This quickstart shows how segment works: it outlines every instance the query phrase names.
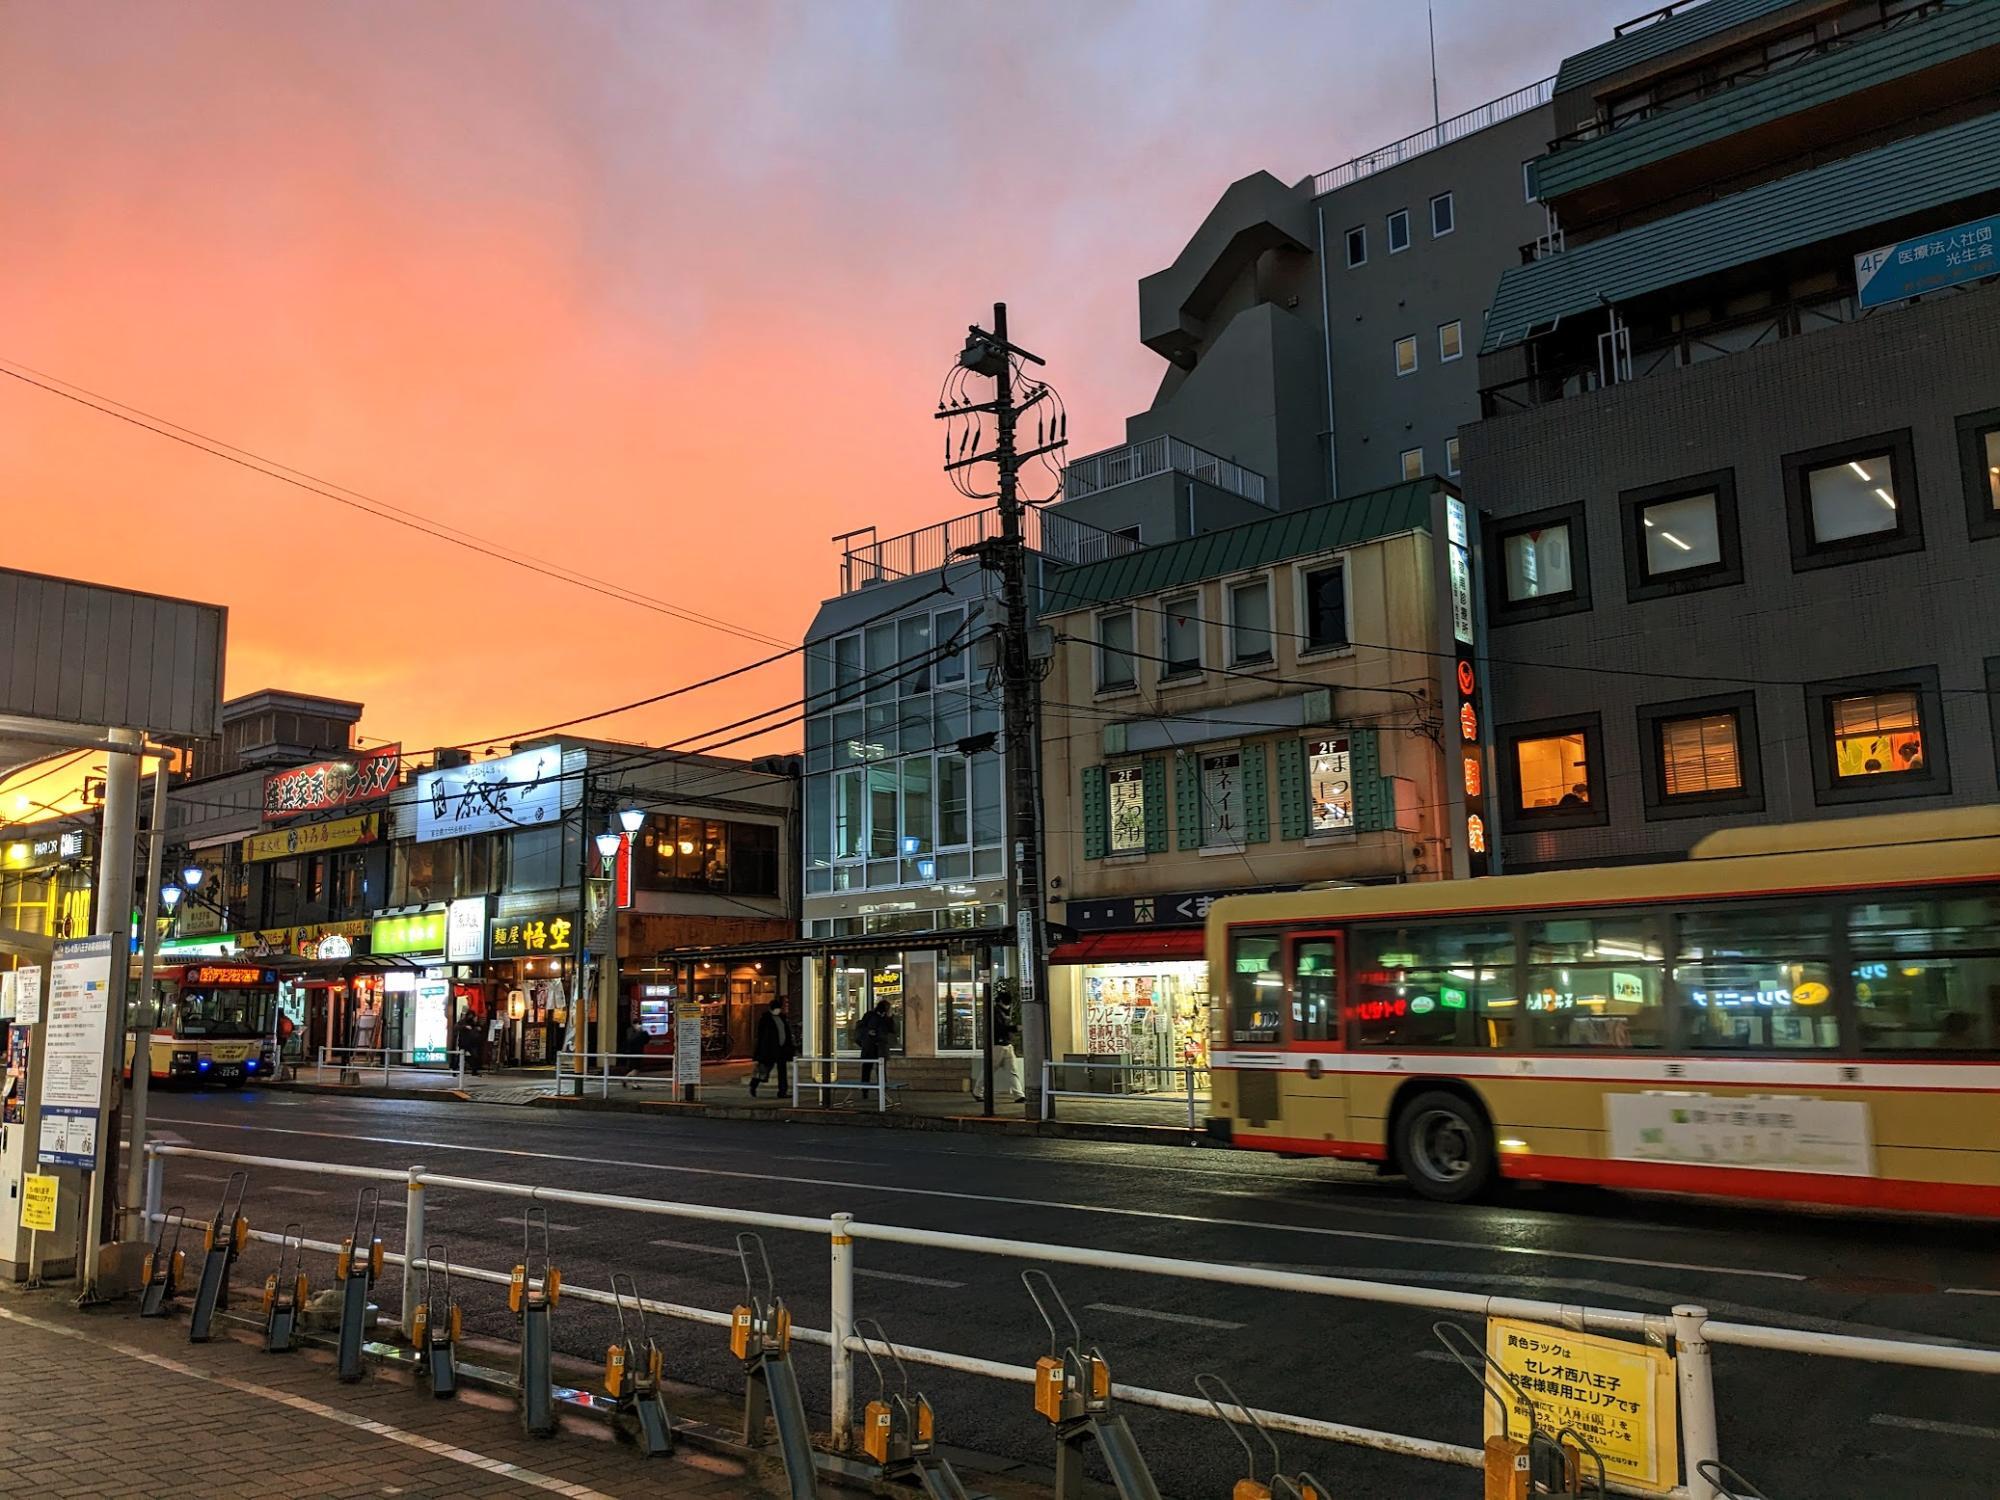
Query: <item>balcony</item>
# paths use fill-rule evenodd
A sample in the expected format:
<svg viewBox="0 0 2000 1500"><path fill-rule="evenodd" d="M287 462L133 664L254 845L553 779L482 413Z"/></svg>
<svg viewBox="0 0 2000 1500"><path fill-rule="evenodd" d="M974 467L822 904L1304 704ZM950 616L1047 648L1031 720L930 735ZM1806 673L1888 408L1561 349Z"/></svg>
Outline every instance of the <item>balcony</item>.
<svg viewBox="0 0 2000 1500"><path fill-rule="evenodd" d="M840 594L933 572L954 561L965 562L970 548L1001 535L999 510L987 508L888 538L878 538L872 526L832 538L842 548ZM1140 549L1137 541L1031 507L1023 510L1022 527L1029 551L1064 565L1100 561Z"/></svg>
<svg viewBox="0 0 2000 1500"><path fill-rule="evenodd" d="M1170 436L1160 436L1081 457L1065 465L1063 499L1071 501L1164 473L1181 473L1256 504L1270 506L1264 475Z"/></svg>

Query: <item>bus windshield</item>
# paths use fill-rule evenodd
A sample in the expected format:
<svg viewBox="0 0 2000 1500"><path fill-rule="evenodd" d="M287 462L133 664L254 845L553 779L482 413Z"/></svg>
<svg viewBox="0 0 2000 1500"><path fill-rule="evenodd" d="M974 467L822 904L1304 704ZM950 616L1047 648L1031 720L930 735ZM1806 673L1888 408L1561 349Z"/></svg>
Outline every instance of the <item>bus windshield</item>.
<svg viewBox="0 0 2000 1500"><path fill-rule="evenodd" d="M188 1037L248 1038L265 1035L270 1029L274 994L267 990L245 989L191 989L182 990L166 1019L177 1035Z"/></svg>

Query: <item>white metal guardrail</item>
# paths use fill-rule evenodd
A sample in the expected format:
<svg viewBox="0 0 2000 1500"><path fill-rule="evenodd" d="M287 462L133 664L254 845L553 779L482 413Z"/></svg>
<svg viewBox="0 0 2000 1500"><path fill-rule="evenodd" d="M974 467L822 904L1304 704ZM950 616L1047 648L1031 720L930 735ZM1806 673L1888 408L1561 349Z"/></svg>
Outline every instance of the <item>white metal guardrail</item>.
<svg viewBox="0 0 2000 1500"><path fill-rule="evenodd" d="M1678 1305L1669 1313L1644 1313L1329 1276L860 1222L847 1212L816 1217L671 1202L435 1173L417 1165L403 1170L293 1160L147 1142L145 1214L148 1225L162 1223L166 1164L176 1158L222 1162L243 1168L406 1185L404 1250L385 1258L403 1268L401 1308L412 1307L426 1242L425 1187L725 1225L827 1236L830 1244L830 1331L794 1326L794 1338L830 1349L830 1431L845 1442L855 1414L854 1355L867 1349L855 1332L856 1243L867 1241L1410 1308L1473 1318L1506 1317L1631 1339L1674 1351L1685 1483L1667 1493L1676 1500L1718 1500L1718 1492L1697 1466L1718 1459L1712 1349L1721 1345L2000 1378L2000 1349L1787 1329L1712 1320L1701 1306ZM1251 1407L1250 1413L1274 1431L1473 1468L1486 1461L1479 1448ZM1034 1368L919 1347L894 1345L905 1361L1022 1384L1035 1382ZM1113 1390L1121 1401L1206 1418L1213 1410L1206 1399L1120 1383ZM643 1299L647 1312L720 1328L730 1323L728 1312ZM507 1272L452 1263L452 1275L499 1285L509 1281ZM610 1304L610 1290L576 1286L565 1280L564 1295ZM253 1229L252 1238L275 1243L283 1236ZM313 1240L307 1247L329 1254L338 1247ZM1612 1481L1614 1493L1643 1493Z"/></svg>
<svg viewBox="0 0 2000 1500"><path fill-rule="evenodd" d="M395 1072L419 1074L423 1082L411 1086L437 1086L448 1078L452 1086L463 1088L467 1053L459 1049L445 1050L446 1063L438 1064L415 1062L412 1049L378 1048L336 1048L321 1046L315 1065L315 1082L324 1082L327 1071L332 1069L339 1073L380 1073L383 1087L392 1087Z"/></svg>
<svg viewBox="0 0 2000 1500"><path fill-rule="evenodd" d="M855 1056L801 1056L792 1058L792 1102L794 1108L801 1108L805 1089L832 1090L851 1090L875 1094L875 1107L878 1113L887 1111L891 1089L886 1058L863 1059ZM839 1077L842 1066L850 1066L857 1070L856 1078L844 1080ZM804 1076L809 1068L814 1076L809 1080Z"/></svg>
<svg viewBox="0 0 2000 1500"><path fill-rule="evenodd" d="M1046 1099L1075 1098L1103 1102L1113 1099L1165 1102L1176 1095L1185 1101L1187 1127L1191 1131L1198 1129L1197 1105L1208 1096L1206 1089L1197 1091L1197 1075L1205 1075L1210 1071L1205 1067L1057 1060L1043 1059L1043 1089ZM1073 1080L1067 1076L1072 1072L1083 1073L1087 1082L1091 1073L1117 1073L1124 1077L1144 1078L1180 1076L1182 1085L1172 1089L1130 1088L1114 1092L1092 1088L1057 1087L1057 1083L1070 1084ZM1051 1107L1048 1118L1056 1117Z"/></svg>
<svg viewBox="0 0 2000 1500"><path fill-rule="evenodd" d="M674 1093L677 1077L674 1056L670 1053L612 1053L559 1051L556 1056L554 1081L556 1095L582 1096L587 1088L594 1087L600 1097L610 1098L614 1087Z"/></svg>

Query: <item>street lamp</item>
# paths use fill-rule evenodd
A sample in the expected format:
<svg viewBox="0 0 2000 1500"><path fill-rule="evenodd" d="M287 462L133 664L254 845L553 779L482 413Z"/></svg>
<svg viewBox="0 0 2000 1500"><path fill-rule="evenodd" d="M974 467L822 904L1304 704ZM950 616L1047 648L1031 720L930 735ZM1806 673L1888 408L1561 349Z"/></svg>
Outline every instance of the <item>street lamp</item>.
<svg viewBox="0 0 2000 1500"><path fill-rule="evenodd" d="M161 887L160 898L169 915L175 911L182 896L181 886L168 884Z"/></svg>
<svg viewBox="0 0 2000 1500"><path fill-rule="evenodd" d="M627 807L618 813L619 822L626 834L637 834L643 826L647 815L644 809L636 807Z"/></svg>
<svg viewBox="0 0 2000 1500"><path fill-rule="evenodd" d="M595 842L597 850L601 858L607 865L616 859L622 842L621 835L615 831L604 831L595 836Z"/></svg>
<svg viewBox="0 0 2000 1500"><path fill-rule="evenodd" d="M205 877L205 871L200 865L190 864L183 868L180 874L180 879L189 891L193 891L201 885Z"/></svg>

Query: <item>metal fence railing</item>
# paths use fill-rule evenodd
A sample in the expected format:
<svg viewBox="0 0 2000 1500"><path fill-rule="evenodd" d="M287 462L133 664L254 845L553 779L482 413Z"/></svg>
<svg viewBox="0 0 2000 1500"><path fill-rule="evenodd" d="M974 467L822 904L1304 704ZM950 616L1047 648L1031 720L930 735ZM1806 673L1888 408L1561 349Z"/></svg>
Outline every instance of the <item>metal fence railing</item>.
<svg viewBox="0 0 2000 1500"><path fill-rule="evenodd" d="M617 1089L674 1093L676 1086L675 1058L670 1053L580 1053L566 1050L558 1052L555 1059L554 1094L580 1096L592 1091L607 1099Z"/></svg>
<svg viewBox="0 0 2000 1500"><path fill-rule="evenodd" d="M442 1062L418 1062L412 1049L380 1048L337 1048L321 1046L315 1064L315 1082L324 1083L330 1070L338 1077L345 1075L379 1074L383 1088L394 1087L400 1078L406 1087L437 1087L448 1080L453 1087L463 1087L467 1055L462 1049L444 1049Z"/></svg>
<svg viewBox="0 0 2000 1500"><path fill-rule="evenodd" d="M875 1097L874 1107L878 1113L888 1110L893 1087L888 1078L888 1062L886 1058L863 1059L857 1056L802 1056L792 1058L792 1101L794 1108L801 1108L805 1090L821 1090L821 1104L832 1103L827 1091L855 1091L864 1096L872 1092ZM842 1067L854 1068L855 1076L850 1079L841 1079Z"/></svg>
<svg viewBox="0 0 2000 1500"><path fill-rule="evenodd" d="M817 1217L683 1203L435 1173L418 1166L399 1170L232 1153L148 1141L144 1209L148 1226L164 1223L166 1164L181 1159L219 1162L242 1168L405 1185L404 1251L384 1258L402 1268L402 1316L413 1306L426 1251L425 1188L828 1238L831 1330L793 1327L794 1339L830 1349L830 1429L838 1448L851 1443L856 1413L854 1355L868 1350L856 1331L856 1245L887 1244L1352 1302L1418 1309L1456 1317L1520 1319L1570 1331L1609 1335L1672 1352L1685 1483L1665 1492L1611 1483L1613 1493L1662 1493L1680 1500L1718 1500L1719 1492L1704 1472L1719 1461L1712 1350L1721 1346L2000 1378L2000 1349L1717 1321L1700 1305L1682 1304L1666 1312L1638 1312L1326 1275L864 1222L845 1212ZM1478 1447L1255 1408L1252 1415L1275 1431L1464 1467L1483 1468L1487 1455ZM915 1346L894 1345L897 1356L910 1362L1032 1386L1036 1368ZM1215 1408L1197 1396L1120 1383L1112 1388L1121 1401L1208 1418ZM729 1311L645 1300L647 1312L720 1328L731 1324ZM452 1263L452 1276L505 1285L508 1271ZM609 1288L585 1288L565 1278L563 1295L611 1305ZM283 1235L252 1230L252 1238L275 1244ZM338 1247L314 1240L309 1248L329 1254Z"/></svg>
<svg viewBox="0 0 2000 1500"><path fill-rule="evenodd" d="M1548 103L1553 96L1555 79L1553 75L1337 166L1314 175L1313 194L1318 197Z"/></svg>
<svg viewBox="0 0 2000 1500"><path fill-rule="evenodd" d="M859 589L935 571L949 563L970 561L969 549L1001 535L1000 512L991 508L955 517L912 531L881 539L871 527L834 537L841 550L841 593L846 594ZM1139 549L1137 541L1031 506L1021 518L1026 547L1052 562L1066 565L1097 561Z"/></svg>
<svg viewBox="0 0 2000 1500"><path fill-rule="evenodd" d="M1268 504L1265 475L1172 436L1162 435L1076 458L1064 465L1064 499L1073 500L1165 472L1178 472L1260 504Z"/></svg>
<svg viewBox="0 0 2000 1500"><path fill-rule="evenodd" d="M1043 1060L1043 1092L1046 1099L1075 1098L1101 1102L1111 1099L1141 1099L1162 1104L1180 1099L1185 1105L1187 1129L1199 1129L1197 1106L1208 1098L1208 1068L1199 1066L1164 1066L1151 1064L1092 1061ZM1093 1076L1107 1076L1115 1081L1116 1087L1091 1087ZM1047 1107L1046 1118L1056 1118L1056 1107L1052 1103Z"/></svg>

